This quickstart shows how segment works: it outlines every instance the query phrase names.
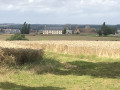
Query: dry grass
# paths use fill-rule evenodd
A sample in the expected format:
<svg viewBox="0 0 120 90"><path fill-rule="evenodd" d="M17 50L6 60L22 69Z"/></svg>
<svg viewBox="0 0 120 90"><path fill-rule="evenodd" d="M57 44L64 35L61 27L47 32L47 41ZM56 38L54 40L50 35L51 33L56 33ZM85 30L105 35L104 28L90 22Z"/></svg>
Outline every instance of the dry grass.
<svg viewBox="0 0 120 90"><path fill-rule="evenodd" d="M44 53L42 49L32 49L26 46L20 45L14 44L16 43L13 44L9 42L0 41L0 61L1 63L5 63L12 64L10 63L17 64L23 64L27 62L33 62L31 61L42 59Z"/></svg>
<svg viewBox="0 0 120 90"><path fill-rule="evenodd" d="M39 52L37 50L43 49L44 50L57 52L61 53L70 54L77 54L75 55L79 54L94 55L105 57L118 58L120 57L120 42L118 41L11 41L13 42L5 41L0 41L0 47L5 48L15 48L11 50L11 53L18 53L13 51L17 51L17 49L22 50L19 52L24 52L24 48L26 52L26 56L30 50L31 52L31 53L35 52ZM10 51L9 49L8 51ZM42 52L41 50L40 52ZM29 53L31 55L33 54L31 54ZM32 51L31 50L34 50Z"/></svg>
<svg viewBox="0 0 120 90"><path fill-rule="evenodd" d="M11 55L9 55L5 54L3 50L0 48L0 63L3 63L1 64L6 63L4 64L8 63L11 64L15 62L15 58Z"/></svg>
<svg viewBox="0 0 120 90"><path fill-rule="evenodd" d="M5 41L0 41L1 52L0 53L0 59L3 55L3 59L5 54L6 55L10 56L8 52L17 54L15 53L19 52L17 56L21 55L19 50L22 48L23 51L28 49L33 50L39 50L42 48L45 50L59 52L68 53L72 53L75 55L67 54L62 54L47 52L45 52L45 55L41 61L36 61L32 63L28 63L21 66L13 67L8 67L10 66L4 67L0 66L0 89L3 90L14 90L12 89L22 90L72 90L120 90L120 59L110 59L93 56L89 56L81 55L76 56L75 54L87 54L92 55L92 54L96 55L113 57L109 55L111 54L115 58L116 58L117 54L119 58L120 48L120 42L103 42L95 41L97 42L87 41L42 41L38 42L34 41L33 42L29 41L11 41L13 42ZM29 55L29 52L25 52L26 54L24 55ZM34 52L30 52L33 53L34 55ZM37 56L36 54L34 57ZM103 55L101 53L102 51ZM7 54L4 53L6 52Z"/></svg>
<svg viewBox="0 0 120 90"><path fill-rule="evenodd" d="M17 47L21 47L19 46L26 48L27 45L27 48L37 49L41 49L41 48L48 51L60 52L61 54L61 52L67 54L79 54L94 55L105 57L118 58L120 57L120 42L118 41L31 41L27 42L23 41L15 41L11 42L5 42L3 43L8 43L13 46L14 44Z"/></svg>

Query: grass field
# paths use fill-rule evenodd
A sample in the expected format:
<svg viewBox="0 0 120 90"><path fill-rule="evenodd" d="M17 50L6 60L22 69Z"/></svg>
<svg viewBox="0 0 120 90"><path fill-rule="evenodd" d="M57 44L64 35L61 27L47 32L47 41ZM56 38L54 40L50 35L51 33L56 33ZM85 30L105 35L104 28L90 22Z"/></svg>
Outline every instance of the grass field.
<svg viewBox="0 0 120 90"><path fill-rule="evenodd" d="M29 55L32 53L36 52L36 50L43 49L45 50L43 58L33 60L33 62L29 62L22 65L2 64L1 62L4 56L8 59L8 55L6 55L0 51L0 90L120 90L120 57L119 59L120 53L120 42L115 40L120 38L116 37L97 37L93 35L94 36L73 36L69 35L65 36L33 36L27 35L27 38L31 39L29 40L31 41L3 41L8 37L10 37L10 35L0 35L0 45L0 49L3 48L8 48L12 51L14 52L18 50L19 54L18 57L22 55L19 50L25 50L25 52ZM96 55L102 52L104 52L103 55ZM96 39L101 38L99 39L104 41L96 41ZM25 49L29 49L30 48L31 53L28 53L30 52ZM84 40L89 40L87 41L82 41ZM13 57L13 55L17 53L15 53L11 56ZM7 53L10 54L10 52ZM85 39L82 38L84 37ZM36 59L35 55L34 56Z"/></svg>
<svg viewBox="0 0 120 90"><path fill-rule="evenodd" d="M31 35L26 35L27 38L31 41L40 41L43 40L41 41L48 40L80 40L95 41L120 41L120 37L119 36L115 36L101 37L96 36L96 34L82 34L78 35L35 35L37 36ZM8 38L12 35L8 34L2 35L1 33L0 37L0 41L1 39L2 41L7 39L5 38Z"/></svg>
<svg viewBox="0 0 120 90"><path fill-rule="evenodd" d="M119 90L120 88L120 59L98 58L100 57L91 56L87 56L79 55L78 56L67 54L61 54L50 52L46 52L44 57L42 61L35 61L35 62L31 64L29 63L22 66L6 67L5 66L0 68L0 89L7 90Z"/></svg>

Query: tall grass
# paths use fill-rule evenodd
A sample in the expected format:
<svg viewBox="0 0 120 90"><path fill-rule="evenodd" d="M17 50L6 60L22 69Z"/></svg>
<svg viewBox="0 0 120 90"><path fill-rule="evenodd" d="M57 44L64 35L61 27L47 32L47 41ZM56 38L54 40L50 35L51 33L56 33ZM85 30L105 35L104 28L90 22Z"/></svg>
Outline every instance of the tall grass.
<svg viewBox="0 0 120 90"><path fill-rule="evenodd" d="M10 57L8 58L13 57L14 60L26 60L26 58L24 58L20 59L20 55L23 55L23 57L27 57L26 55L28 55L28 57L34 58L35 62L31 63L27 63L21 66L11 67L2 67L0 64L0 89L5 90L11 90L15 89L20 90L64 90L101 90L120 90L120 63L120 59L112 59L94 56L102 52L105 52L109 54L102 55L101 53L101 56L109 56L111 57L109 53L112 53L114 57L118 54L118 58L119 56L120 42L103 42L75 41L47 41L35 42L15 41L10 42L8 41L0 41L0 60L11 60L5 58ZM61 54L53 52L45 52L45 54L42 60L40 59L42 61L36 60L36 57L43 56L43 54L38 51L40 51L43 49L49 51L64 52ZM39 55L37 55L35 53L35 52L39 52ZM74 53L72 54L63 54L64 53ZM72 55L74 54L80 54L82 55ZM32 54L35 54L35 55L31 56ZM84 54L89 54L88 56ZM19 59L14 59L15 57Z"/></svg>
<svg viewBox="0 0 120 90"><path fill-rule="evenodd" d="M25 48L36 49L45 49L43 50L58 52L68 54L76 54L80 55L78 54L94 55L105 57L118 58L120 57L120 42L118 41L28 41L30 42L22 41L14 41L10 42L6 41L0 41L0 46L3 48L22 48L27 49Z"/></svg>
<svg viewBox="0 0 120 90"><path fill-rule="evenodd" d="M5 55L7 55L8 58L8 56L11 57L7 59L9 60L8 62L11 62L11 60L8 59L10 59L12 56L12 61L16 61L14 62L17 64L23 64L27 62L33 62L33 61L42 59L43 55L43 50L42 49L38 50L30 49L26 49L18 48L20 49L10 48L3 48L1 49L4 53L3 57Z"/></svg>
<svg viewBox="0 0 120 90"><path fill-rule="evenodd" d="M41 49L32 49L26 46L13 44L9 42L3 42L5 41L1 42L0 43L0 63L4 63L7 64L5 63L12 64L23 64L27 62L31 62L37 60L41 60L44 54L43 50Z"/></svg>
<svg viewBox="0 0 120 90"><path fill-rule="evenodd" d="M12 41L14 42L9 42L10 44L20 45L26 47L26 46L30 48L37 49L41 49L41 48L48 51L60 52L61 54L61 52L67 54L79 54L94 55L105 57L119 58L120 56L120 42L118 41L31 41L27 42L23 41ZM4 42L4 43L8 43L8 42Z"/></svg>

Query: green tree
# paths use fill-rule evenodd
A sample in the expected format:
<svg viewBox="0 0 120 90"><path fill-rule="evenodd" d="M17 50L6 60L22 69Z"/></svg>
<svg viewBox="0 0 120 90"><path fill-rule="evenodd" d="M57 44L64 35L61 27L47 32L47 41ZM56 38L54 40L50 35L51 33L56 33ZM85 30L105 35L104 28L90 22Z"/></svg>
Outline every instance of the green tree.
<svg viewBox="0 0 120 90"><path fill-rule="evenodd" d="M109 29L106 25L105 22L104 22L101 28L101 31L104 36L108 35L109 33Z"/></svg>
<svg viewBox="0 0 120 90"><path fill-rule="evenodd" d="M30 24L28 24L25 22L24 21L23 27L21 29L21 34L29 34L30 30Z"/></svg>
<svg viewBox="0 0 120 90"><path fill-rule="evenodd" d="M64 34L66 34L66 28L64 28L63 33Z"/></svg>
<svg viewBox="0 0 120 90"><path fill-rule="evenodd" d="M30 31L30 24L28 24L27 33L28 35Z"/></svg>
<svg viewBox="0 0 120 90"><path fill-rule="evenodd" d="M110 27L106 26L105 21L101 27L101 31L100 29L97 33L99 34L99 36L105 35L103 36L106 36L110 34L115 34L117 32L117 28L115 27Z"/></svg>
<svg viewBox="0 0 120 90"><path fill-rule="evenodd" d="M100 30L97 32L99 36L102 36L102 31Z"/></svg>

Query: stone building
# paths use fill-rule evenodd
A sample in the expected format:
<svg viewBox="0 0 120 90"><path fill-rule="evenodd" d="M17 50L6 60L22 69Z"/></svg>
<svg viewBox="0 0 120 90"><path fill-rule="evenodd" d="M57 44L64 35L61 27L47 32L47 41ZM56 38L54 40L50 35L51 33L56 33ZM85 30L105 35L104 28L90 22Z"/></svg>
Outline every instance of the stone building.
<svg viewBox="0 0 120 90"><path fill-rule="evenodd" d="M74 31L72 32L75 34L80 34L80 27L78 26L76 26Z"/></svg>

